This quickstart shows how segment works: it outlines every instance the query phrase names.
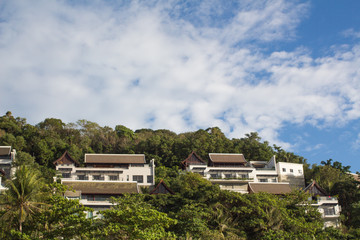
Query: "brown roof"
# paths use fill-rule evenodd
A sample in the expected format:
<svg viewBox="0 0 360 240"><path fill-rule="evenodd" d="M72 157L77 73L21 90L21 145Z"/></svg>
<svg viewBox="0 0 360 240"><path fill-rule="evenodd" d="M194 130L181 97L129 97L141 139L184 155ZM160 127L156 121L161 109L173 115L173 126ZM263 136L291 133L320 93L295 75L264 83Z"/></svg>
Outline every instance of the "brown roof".
<svg viewBox="0 0 360 240"><path fill-rule="evenodd" d="M62 181L62 185L63 184L70 187L77 191L81 191L82 194L102 194L117 195L127 193L139 193L138 189L137 184L136 182L115 182L93 181Z"/></svg>
<svg viewBox="0 0 360 240"><path fill-rule="evenodd" d="M74 165L79 166L79 162L73 159L67 151L65 151L63 155L52 163L55 165L58 164L76 164Z"/></svg>
<svg viewBox="0 0 360 240"><path fill-rule="evenodd" d="M209 153L210 160L213 162L220 163L247 163L243 155L244 154L232 154L214 153Z"/></svg>
<svg viewBox="0 0 360 240"><path fill-rule="evenodd" d="M304 191L309 193L313 195L328 196L328 195L324 189L320 187L321 186L317 184L315 180L305 188L304 187Z"/></svg>
<svg viewBox="0 0 360 240"><path fill-rule="evenodd" d="M145 155L143 154L85 154L85 158L84 162L87 163L118 163L122 164L137 163L141 164L145 163Z"/></svg>
<svg viewBox="0 0 360 240"><path fill-rule="evenodd" d="M9 155L10 155L11 151L11 146L0 146L0 156Z"/></svg>
<svg viewBox="0 0 360 240"><path fill-rule="evenodd" d="M181 162L184 167L186 167L190 164L202 164L206 165L206 162L199 156L193 151L193 152L189 154L189 155L185 160Z"/></svg>
<svg viewBox="0 0 360 240"><path fill-rule="evenodd" d="M264 192L274 194L283 194L290 193L291 191L291 189L289 183L249 183L249 193L255 193Z"/></svg>
<svg viewBox="0 0 360 240"><path fill-rule="evenodd" d="M175 194L171 189L167 187L167 186L163 181L162 179L157 186L149 193L152 194Z"/></svg>

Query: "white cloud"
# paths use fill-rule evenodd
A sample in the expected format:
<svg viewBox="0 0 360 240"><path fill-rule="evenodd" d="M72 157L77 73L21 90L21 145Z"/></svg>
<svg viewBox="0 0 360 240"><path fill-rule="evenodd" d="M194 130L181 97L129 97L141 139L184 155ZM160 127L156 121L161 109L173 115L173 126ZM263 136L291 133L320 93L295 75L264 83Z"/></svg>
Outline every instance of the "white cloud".
<svg viewBox="0 0 360 240"><path fill-rule="evenodd" d="M240 137L251 131L258 131L264 139L290 149L290 144L279 140L278 130L286 123L302 124L307 123L317 126L340 124L360 117L360 70L360 49L358 45L333 50L333 55L313 59L306 48L299 48L292 52L280 51L266 54L252 41L267 42L296 38L295 28L306 13L308 4L297 5L282 1L263 1L259 4L252 1L243 2L235 9L215 8L205 3L198 5L194 14L176 1L171 3L134 1L123 6L113 6L99 0L92 5L71 5L63 1L37 1L30 3L10 0L0 7L5 20L0 23L0 84L5 91L0 96L0 110L4 113L8 110L19 116L27 117L31 123L36 123L48 117L57 117L67 122L74 122L79 119L85 119L113 127L117 124L123 124L133 129L144 128L166 128L180 132L218 126L230 137ZM218 23L208 16L222 16ZM199 18L202 24L195 24ZM224 18L228 13L231 18Z"/></svg>
<svg viewBox="0 0 360 240"><path fill-rule="evenodd" d="M360 149L360 132L357 136L357 137L353 143L352 147L354 147L352 148L356 150Z"/></svg>

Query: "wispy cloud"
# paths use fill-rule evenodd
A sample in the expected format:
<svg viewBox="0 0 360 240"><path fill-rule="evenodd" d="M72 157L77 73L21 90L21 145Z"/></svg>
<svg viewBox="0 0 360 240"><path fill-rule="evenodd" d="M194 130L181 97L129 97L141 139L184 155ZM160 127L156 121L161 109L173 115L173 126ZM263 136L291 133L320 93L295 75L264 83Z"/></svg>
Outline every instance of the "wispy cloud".
<svg viewBox="0 0 360 240"><path fill-rule="evenodd" d="M279 51L268 53L262 50L265 44L277 41L288 41L296 37L296 27L307 13L308 4L294 4L287 1L245 1L227 6L215 1L210 4L203 2L194 6L186 6L177 2L149 1L132 1L122 5L100 1L87 5L75 4L64 1L41 1L29 2L7 1L1 5L0 40L0 83L4 91L0 98L2 112L9 110L36 123L47 117L57 117L69 122L84 118L105 125L123 124L134 129L146 127L155 128L166 128L179 132L217 125L231 137L240 137L251 131L258 131L263 138L286 147L291 145L278 139L278 131L286 122L298 124L308 123L317 126L340 124L360 117L360 73L358 67L360 63L360 46L356 45L345 48L334 47L332 54L318 58L312 58L308 49L301 47L293 51Z"/></svg>

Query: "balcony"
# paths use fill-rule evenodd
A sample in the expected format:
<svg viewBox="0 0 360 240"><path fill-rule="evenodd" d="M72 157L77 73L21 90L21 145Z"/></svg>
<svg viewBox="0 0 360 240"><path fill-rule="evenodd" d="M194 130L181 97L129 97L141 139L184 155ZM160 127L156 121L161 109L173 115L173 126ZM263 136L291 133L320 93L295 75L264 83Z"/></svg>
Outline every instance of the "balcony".
<svg viewBox="0 0 360 240"><path fill-rule="evenodd" d="M332 197L320 196L321 197L317 197L317 203L318 205L327 204L334 204L334 205L338 204L338 199L336 197Z"/></svg>

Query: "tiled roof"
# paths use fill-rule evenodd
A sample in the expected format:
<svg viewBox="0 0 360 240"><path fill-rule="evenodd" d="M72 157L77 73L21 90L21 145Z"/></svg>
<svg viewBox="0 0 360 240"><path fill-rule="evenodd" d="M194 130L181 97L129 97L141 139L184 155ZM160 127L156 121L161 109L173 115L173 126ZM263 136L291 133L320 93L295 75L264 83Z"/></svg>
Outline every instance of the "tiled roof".
<svg viewBox="0 0 360 240"><path fill-rule="evenodd" d="M199 156L193 151L193 152L189 154L189 155L185 160L181 162L184 167L186 167L190 164L201 164L206 165L206 162Z"/></svg>
<svg viewBox="0 0 360 240"><path fill-rule="evenodd" d="M305 192L308 192L313 195L328 196L328 195L325 190L318 185L315 180L313 182L306 187L304 189Z"/></svg>
<svg viewBox="0 0 360 240"><path fill-rule="evenodd" d="M149 193L152 194L175 194L171 189L167 187L167 186L163 181L162 179L157 186Z"/></svg>
<svg viewBox="0 0 360 240"><path fill-rule="evenodd" d="M67 151L65 151L63 155L52 163L55 165L58 164L76 164L74 165L79 166L79 162L73 159Z"/></svg>
<svg viewBox="0 0 360 240"><path fill-rule="evenodd" d="M0 146L0 156L5 156L10 155L11 151L11 146Z"/></svg>
<svg viewBox="0 0 360 240"><path fill-rule="evenodd" d="M87 163L110 163L129 164L133 163L144 164L145 162L145 155L143 154L85 154L85 158L84 162Z"/></svg>
<svg viewBox="0 0 360 240"><path fill-rule="evenodd" d="M291 191L291 189L289 183L249 183L249 193L255 193L264 192L274 194L283 194L290 193Z"/></svg>
<svg viewBox="0 0 360 240"><path fill-rule="evenodd" d="M138 189L137 184L136 182L116 182L94 181L62 181L62 185L63 184L70 187L77 191L81 191L82 194L102 194L117 195L127 193L139 193Z"/></svg>
<svg viewBox="0 0 360 240"><path fill-rule="evenodd" d="M233 154L215 153L210 153L209 156L211 161L215 163L247 163L247 162L244 157L243 154Z"/></svg>

